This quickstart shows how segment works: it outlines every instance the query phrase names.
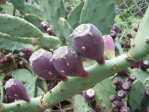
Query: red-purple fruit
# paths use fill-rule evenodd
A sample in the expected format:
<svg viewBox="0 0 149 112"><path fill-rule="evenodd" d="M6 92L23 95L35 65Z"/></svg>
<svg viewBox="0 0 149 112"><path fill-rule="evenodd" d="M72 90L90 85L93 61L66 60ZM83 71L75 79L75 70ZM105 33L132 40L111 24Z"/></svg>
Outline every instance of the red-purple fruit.
<svg viewBox="0 0 149 112"><path fill-rule="evenodd" d="M131 81L132 82L136 80L136 76L134 74L130 74L128 77L128 81Z"/></svg>
<svg viewBox="0 0 149 112"><path fill-rule="evenodd" d="M31 48L24 48L20 51L25 54L29 54L29 55L33 53L31 52L33 52Z"/></svg>
<svg viewBox="0 0 149 112"><path fill-rule="evenodd" d="M94 101L96 94L94 90L92 89L88 89L84 91L83 90L83 95L86 101L90 102Z"/></svg>
<svg viewBox="0 0 149 112"><path fill-rule="evenodd" d="M124 70L120 71L118 73L119 76L126 76L126 78L129 74Z"/></svg>
<svg viewBox="0 0 149 112"><path fill-rule="evenodd" d="M5 84L5 89L7 94L12 98L16 99L25 100L26 102L30 102L30 99L27 93L26 89L24 85L20 80L11 78L11 79L8 80Z"/></svg>
<svg viewBox="0 0 149 112"><path fill-rule="evenodd" d="M113 30L110 31L110 35L114 40L117 36L117 33Z"/></svg>
<svg viewBox="0 0 149 112"><path fill-rule="evenodd" d="M51 52L48 51L41 48L41 49L38 50L33 53L29 59L30 64L32 67L34 71L38 76L48 80L50 80L56 76L58 78L62 80L66 80L67 78L67 77L60 74L55 68L52 62L52 60L51 62L53 56Z"/></svg>
<svg viewBox="0 0 149 112"><path fill-rule="evenodd" d="M105 60L104 59L104 45L103 38L101 33L98 29L97 27L92 24L82 24L80 25L76 28L75 29L71 35L72 39L72 43L73 47L75 50L76 51L84 57L86 57L86 58L95 60L100 64L104 64Z"/></svg>
<svg viewBox="0 0 149 112"><path fill-rule="evenodd" d="M83 63L82 63L80 55L78 55L78 53L73 49L67 46L62 46L64 47L60 47L54 51L53 55L53 59L52 61L57 71L63 75L68 76L81 76L83 77L87 76L87 72L85 71L83 67Z"/></svg>

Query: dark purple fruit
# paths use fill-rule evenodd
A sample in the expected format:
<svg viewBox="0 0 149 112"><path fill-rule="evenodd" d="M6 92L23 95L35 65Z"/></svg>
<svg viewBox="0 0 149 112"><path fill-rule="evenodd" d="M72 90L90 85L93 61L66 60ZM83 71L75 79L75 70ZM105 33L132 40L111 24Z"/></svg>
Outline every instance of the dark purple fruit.
<svg viewBox="0 0 149 112"><path fill-rule="evenodd" d="M53 29L50 27L49 28L48 27L46 31L49 35L54 36L55 36Z"/></svg>
<svg viewBox="0 0 149 112"><path fill-rule="evenodd" d="M121 86L123 82L122 82L121 78L117 77L116 76L113 80L114 85L119 86Z"/></svg>
<svg viewBox="0 0 149 112"><path fill-rule="evenodd" d="M98 29L97 27L92 24L82 24L80 25L76 28L75 29L71 35L72 39L72 43L73 47L75 50L76 51L83 56L89 59L91 59L96 60L99 64L103 64L105 63L104 56L104 45L103 38L101 33Z"/></svg>
<svg viewBox="0 0 149 112"><path fill-rule="evenodd" d="M52 61L54 65L54 66L57 70L57 71L63 75L68 76L80 76L84 77L87 76L87 72L84 70L82 60L81 62L81 58L75 50L67 46L62 46L64 47L60 47L54 51L53 55L53 59Z"/></svg>
<svg viewBox="0 0 149 112"><path fill-rule="evenodd" d="M127 106L123 106L120 108L120 112L130 112L130 108Z"/></svg>
<svg viewBox="0 0 149 112"><path fill-rule="evenodd" d="M32 54L32 52L33 52L31 48L23 48L21 51L22 53L27 54Z"/></svg>
<svg viewBox="0 0 149 112"><path fill-rule="evenodd" d="M125 91L129 91L131 89L132 85L129 81L128 82L124 82L122 85L122 87Z"/></svg>
<svg viewBox="0 0 149 112"><path fill-rule="evenodd" d="M133 38L133 35L131 34L127 34L128 39L129 38Z"/></svg>
<svg viewBox="0 0 149 112"><path fill-rule="evenodd" d="M117 73L119 74L117 75L122 76L126 76L126 78L129 74L124 70L121 71Z"/></svg>
<svg viewBox="0 0 149 112"><path fill-rule="evenodd" d="M49 25L45 22L41 22L41 25L42 29L46 32L49 27Z"/></svg>
<svg viewBox="0 0 149 112"><path fill-rule="evenodd" d="M135 27L134 30L136 33L138 31L138 27Z"/></svg>
<svg viewBox="0 0 149 112"><path fill-rule="evenodd" d="M67 78L67 77L60 74L55 68L52 62L52 60L51 62L53 56L51 52L48 51L43 49L38 49L40 50L35 51L31 56L29 60L30 64L32 67L34 71L38 76L48 80L50 80L56 76L58 78L62 80L66 80Z"/></svg>
<svg viewBox="0 0 149 112"><path fill-rule="evenodd" d="M117 36L117 33L113 30L110 31L110 35L114 40Z"/></svg>
<svg viewBox="0 0 149 112"><path fill-rule="evenodd" d="M24 85L20 80L11 78L11 79L8 80L5 84L5 89L7 94L12 98L16 99L25 100L26 102L30 102L30 99L27 93L26 89Z"/></svg>
<svg viewBox="0 0 149 112"><path fill-rule="evenodd" d="M120 25L116 23L112 26L112 30L114 30L117 34L120 30Z"/></svg>
<svg viewBox="0 0 149 112"><path fill-rule="evenodd" d="M134 74L130 74L128 77L128 81L131 81L132 82L136 80L136 76Z"/></svg>
<svg viewBox="0 0 149 112"><path fill-rule="evenodd" d="M118 97L123 98L127 97L126 96L126 91L122 90L119 90L117 93Z"/></svg>
<svg viewBox="0 0 149 112"><path fill-rule="evenodd" d="M112 102L116 100L120 100L120 98L116 95L110 95L109 98L110 101Z"/></svg>
<svg viewBox="0 0 149 112"><path fill-rule="evenodd" d="M124 104L124 103L118 100L116 100L112 102L112 107L115 108L120 108L125 105Z"/></svg>
<svg viewBox="0 0 149 112"><path fill-rule="evenodd" d="M86 101L90 102L94 101L96 94L94 90L92 89L88 89L85 91L83 91L83 95Z"/></svg>

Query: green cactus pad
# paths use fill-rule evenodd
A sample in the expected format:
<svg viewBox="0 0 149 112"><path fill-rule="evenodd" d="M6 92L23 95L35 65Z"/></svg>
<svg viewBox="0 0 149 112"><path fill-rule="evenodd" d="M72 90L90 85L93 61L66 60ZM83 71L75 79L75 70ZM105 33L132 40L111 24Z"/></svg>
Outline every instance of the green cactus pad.
<svg viewBox="0 0 149 112"><path fill-rule="evenodd" d="M80 18L80 22L79 22L80 24L85 23L91 23L93 24L101 30L102 34L109 34L109 32L114 22L115 14L115 0L85 0L85 3L82 10Z"/></svg>
<svg viewBox="0 0 149 112"><path fill-rule="evenodd" d="M61 17L58 22L59 26L61 31L69 46L72 46L72 40L70 34L71 36L72 31L73 31L71 27L67 21L66 19L65 21L65 19Z"/></svg>
<svg viewBox="0 0 149 112"><path fill-rule="evenodd" d="M41 25L42 20L37 16L32 14L27 14L29 15L25 15L24 18L24 19L35 26L39 29L42 30Z"/></svg>
<svg viewBox="0 0 149 112"><path fill-rule="evenodd" d="M57 24L59 20L60 17L64 17L65 19L66 14L66 10L64 6L63 0L46 0L42 1L44 0L39 0L40 6L42 10L43 15L47 20L50 25L52 25L53 28L55 33L56 33L56 37L57 36L62 40L60 41L64 41L64 37L62 37L62 33L61 32L58 24Z"/></svg>
<svg viewBox="0 0 149 112"><path fill-rule="evenodd" d="M72 10L71 11L68 15L68 17L67 15L68 21L73 29L75 29L79 24L80 17L82 9L84 5L84 2L81 2Z"/></svg>
<svg viewBox="0 0 149 112"><path fill-rule="evenodd" d="M2 38L0 38L0 48L10 51L18 50L18 51L22 49L23 48L31 48L34 47L30 44L26 44L18 42L17 42L10 40Z"/></svg>
<svg viewBox="0 0 149 112"><path fill-rule="evenodd" d="M103 110L103 112L108 111L106 112L110 111L111 107L112 109L111 103L109 99L110 94L111 95L114 95L115 93L115 87L113 83L110 78L108 78L106 79L95 85L96 86L92 89L94 89L96 93L96 101L98 106L100 106L102 112Z"/></svg>
<svg viewBox="0 0 149 112"><path fill-rule="evenodd" d="M139 107L144 95L145 91L144 86L142 82L138 80L136 80L133 84L131 89L129 93L128 91L128 103L130 107L131 111L132 112L136 112L134 111L138 108L136 107Z"/></svg>
<svg viewBox="0 0 149 112"><path fill-rule="evenodd" d="M25 7L24 0L10 0L10 1L16 9L20 11L21 14L24 14L25 12Z"/></svg>
<svg viewBox="0 0 149 112"><path fill-rule="evenodd" d="M0 32L8 34L12 36L27 37L33 37L38 38L36 37L40 38L44 37L43 36L42 32L40 30L30 23L26 21L25 20L18 17L11 16L6 14L0 14Z"/></svg>
<svg viewBox="0 0 149 112"><path fill-rule="evenodd" d="M73 112L94 112L89 106L88 104L84 98L81 94L77 94L79 95L75 95L72 99L73 107Z"/></svg>
<svg viewBox="0 0 149 112"><path fill-rule="evenodd" d="M131 48L129 52L131 56L132 57L136 60L140 58L143 58L144 54L148 53L149 55L149 6L142 20L140 26L139 24L139 28L137 32L136 36L134 40L134 47Z"/></svg>

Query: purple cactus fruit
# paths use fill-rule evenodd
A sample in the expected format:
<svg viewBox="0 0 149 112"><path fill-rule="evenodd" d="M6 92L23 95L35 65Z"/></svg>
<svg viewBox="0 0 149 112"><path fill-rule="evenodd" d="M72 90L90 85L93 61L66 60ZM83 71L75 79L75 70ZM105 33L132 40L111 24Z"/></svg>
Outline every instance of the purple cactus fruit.
<svg viewBox="0 0 149 112"><path fill-rule="evenodd" d="M131 48L131 43L129 42L127 43L125 43L125 47L127 48Z"/></svg>
<svg viewBox="0 0 149 112"><path fill-rule="evenodd" d="M127 97L126 96L126 91L122 90L119 90L117 93L118 97L123 98Z"/></svg>
<svg viewBox="0 0 149 112"><path fill-rule="evenodd" d="M29 59L30 64L32 67L34 71L38 76L48 80L50 80L56 76L58 78L62 80L66 80L67 78L67 77L60 74L55 68L52 62L52 60L51 62L53 56L51 52L48 51L41 48L41 49L38 50L33 53Z"/></svg>
<svg viewBox="0 0 149 112"><path fill-rule="evenodd" d="M113 109L112 107L112 112L119 112L120 109L115 107Z"/></svg>
<svg viewBox="0 0 149 112"><path fill-rule="evenodd" d="M57 70L57 71L63 75L70 76L78 76L85 77L87 76L87 72L84 70L82 60L81 62L81 58L75 50L67 46L62 46L64 47L60 47L54 51L53 55L53 59L52 61L54 65Z"/></svg>
<svg viewBox="0 0 149 112"><path fill-rule="evenodd" d="M76 28L75 29L71 35L72 39L72 44L74 49L83 56L89 59L92 59L96 61L100 64L104 64L105 63L104 56L104 45L103 38L101 33L98 29L97 27L92 24L82 24L80 25Z"/></svg>
<svg viewBox="0 0 149 112"><path fill-rule="evenodd" d="M121 107L119 112L130 112L130 108L129 107L124 105L124 106Z"/></svg>
<svg viewBox="0 0 149 112"><path fill-rule="evenodd" d="M123 76L127 77L129 74L124 70L120 71L118 73L119 76Z"/></svg>
<svg viewBox="0 0 149 112"><path fill-rule="evenodd" d="M132 85L128 80L126 83L125 81L122 85L122 87L125 91L129 91L131 89Z"/></svg>
<svg viewBox="0 0 149 112"><path fill-rule="evenodd" d="M125 42L121 42L120 44L122 48L125 48L126 44Z"/></svg>
<svg viewBox="0 0 149 112"><path fill-rule="evenodd" d="M109 98L110 101L112 102L116 100L120 100L120 98L116 95L110 95Z"/></svg>
<svg viewBox="0 0 149 112"><path fill-rule="evenodd" d="M22 53L31 55L33 51L32 50L31 48L23 48L21 51Z"/></svg>
<svg viewBox="0 0 149 112"><path fill-rule="evenodd" d="M128 77L128 81L131 81L132 82L136 80L136 76L134 74L130 74Z"/></svg>
<svg viewBox="0 0 149 112"><path fill-rule="evenodd" d="M83 95L86 101L90 102L94 101L96 94L94 90L92 89L88 89L85 91L83 91Z"/></svg>
<svg viewBox="0 0 149 112"><path fill-rule="evenodd" d="M114 40L117 36L117 33L113 30L110 31L110 35Z"/></svg>
<svg viewBox="0 0 149 112"><path fill-rule="evenodd" d="M140 66L140 69L144 71L146 71L149 67L149 61L148 60L144 60L144 62L143 60Z"/></svg>
<svg viewBox="0 0 149 112"><path fill-rule="evenodd" d="M134 37L133 36L132 34L131 34L127 34L127 36L129 39Z"/></svg>
<svg viewBox="0 0 149 112"><path fill-rule="evenodd" d="M25 100L26 102L30 102L30 99L27 93L26 89L24 85L20 80L11 78L11 79L8 80L5 84L5 89L7 94L12 98L16 99Z"/></svg>
<svg viewBox="0 0 149 112"><path fill-rule="evenodd" d="M111 36L109 35L105 35L103 36L104 44L104 54L110 59L114 58L115 56L115 45L113 40Z"/></svg>
<svg viewBox="0 0 149 112"><path fill-rule="evenodd" d="M149 106L147 106L146 110L147 108L147 112L149 112Z"/></svg>
<svg viewBox="0 0 149 112"><path fill-rule="evenodd" d="M116 76L113 80L114 85L119 86L121 86L123 82L122 82L121 78L117 77Z"/></svg>
<svg viewBox="0 0 149 112"><path fill-rule="evenodd" d="M41 22L41 25L42 29L46 32L49 27L49 25L45 22Z"/></svg>
<svg viewBox="0 0 149 112"><path fill-rule="evenodd" d="M136 33L138 31L138 27L135 27L134 30Z"/></svg>
<svg viewBox="0 0 149 112"><path fill-rule="evenodd" d="M46 31L49 35L54 36L55 36L53 29L50 27L49 28L48 27Z"/></svg>
<svg viewBox="0 0 149 112"><path fill-rule="evenodd" d="M117 34L120 30L120 25L117 23L116 23L112 26L112 30L114 30Z"/></svg>
<svg viewBox="0 0 149 112"><path fill-rule="evenodd" d="M115 108L120 108L125 105L124 104L124 103L118 100L116 100L112 102L112 107Z"/></svg>

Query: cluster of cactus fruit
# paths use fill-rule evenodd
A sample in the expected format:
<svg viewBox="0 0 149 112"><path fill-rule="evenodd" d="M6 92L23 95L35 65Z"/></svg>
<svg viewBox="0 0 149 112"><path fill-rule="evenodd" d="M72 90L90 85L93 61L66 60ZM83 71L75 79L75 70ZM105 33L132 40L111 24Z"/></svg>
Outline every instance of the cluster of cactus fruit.
<svg viewBox="0 0 149 112"><path fill-rule="evenodd" d="M18 0L19 4L13 0L10 0L11 4L14 8L13 16L6 14L0 14L0 41L0 108L0 112L50 112L54 111L56 107L63 107L62 101L70 102L68 106L72 105L72 111L79 112L145 112L149 111L149 54L149 23L148 16L149 10L148 8L144 16L140 25L134 29L135 34L127 33L124 38L120 37L123 29L121 27L118 23L114 24L115 12L115 0L106 1L104 0L88 0L80 1L76 4L67 3L65 0L47 0L27 1ZM70 12L70 4L74 7ZM61 111L65 111L67 110L59 109ZM17 12L21 15L18 17ZM1 51L6 49L6 52ZM37 7L37 3L40 8ZM67 106L63 108L66 109Z"/></svg>

